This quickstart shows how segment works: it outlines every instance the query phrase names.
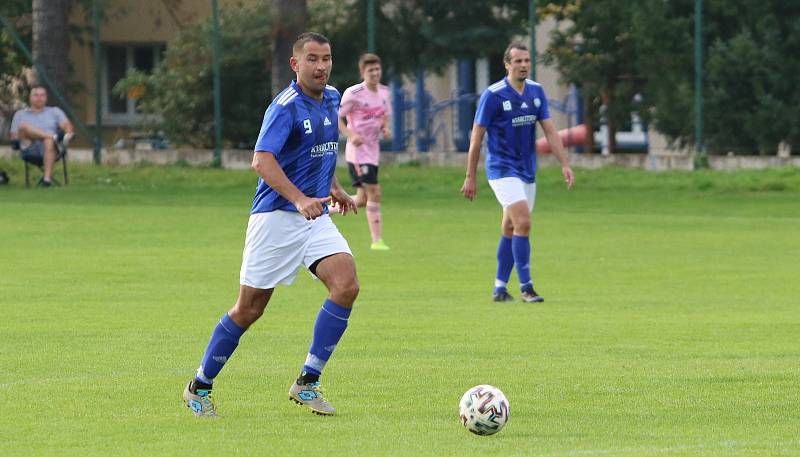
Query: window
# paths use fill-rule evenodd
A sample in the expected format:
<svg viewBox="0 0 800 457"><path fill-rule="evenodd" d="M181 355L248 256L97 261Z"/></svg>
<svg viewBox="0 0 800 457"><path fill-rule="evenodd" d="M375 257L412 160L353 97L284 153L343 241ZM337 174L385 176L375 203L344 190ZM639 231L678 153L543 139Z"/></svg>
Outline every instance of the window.
<svg viewBox="0 0 800 457"><path fill-rule="evenodd" d="M135 123L137 112L134 100L113 93L113 88L126 74L129 69L136 69L148 73L152 71L161 59L165 47L161 44L144 44L140 45L105 45L105 53L103 86L103 106L104 116L110 124L125 125Z"/></svg>

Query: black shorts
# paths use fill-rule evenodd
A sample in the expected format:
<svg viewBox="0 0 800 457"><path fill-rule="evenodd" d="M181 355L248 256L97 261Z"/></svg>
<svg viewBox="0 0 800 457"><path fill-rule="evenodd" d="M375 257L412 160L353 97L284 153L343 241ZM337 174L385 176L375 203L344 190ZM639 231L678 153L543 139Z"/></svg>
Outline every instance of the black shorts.
<svg viewBox="0 0 800 457"><path fill-rule="evenodd" d="M32 141L30 145L20 151L20 155L23 160L41 167L44 162L44 146L43 141Z"/></svg>
<svg viewBox="0 0 800 457"><path fill-rule="evenodd" d="M363 184L378 184L378 166L370 164L362 164L359 166L360 176L357 172L354 164L349 162L348 163L348 169L350 174L353 187L359 187Z"/></svg>

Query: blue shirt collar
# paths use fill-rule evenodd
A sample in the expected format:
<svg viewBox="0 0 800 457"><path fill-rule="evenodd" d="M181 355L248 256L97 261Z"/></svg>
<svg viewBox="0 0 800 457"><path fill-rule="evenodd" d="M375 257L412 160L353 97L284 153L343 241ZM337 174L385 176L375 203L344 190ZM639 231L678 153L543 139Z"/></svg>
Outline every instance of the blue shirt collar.
<svg viewBox="0 0 800 457"><path fill-rule="evenodd" d="M513 87L508 79L507 75L504 79L509 90L515 94L517 96L521 97L525 96L525 95L528 90L528 85L526 81L523 82L523 89L522 93L517 92L517 90Z"/></svg>
<svg viewBox="0 0 800 457"><path fill-rule="evenodd" d="M291 81L291 86L296 92L310 101L317 103L322 103L328 99L329 97L327 93L327 84L323 91L323 99L319 100L308 95L304 93L300 86L297 84L296 80Z"/></svg>

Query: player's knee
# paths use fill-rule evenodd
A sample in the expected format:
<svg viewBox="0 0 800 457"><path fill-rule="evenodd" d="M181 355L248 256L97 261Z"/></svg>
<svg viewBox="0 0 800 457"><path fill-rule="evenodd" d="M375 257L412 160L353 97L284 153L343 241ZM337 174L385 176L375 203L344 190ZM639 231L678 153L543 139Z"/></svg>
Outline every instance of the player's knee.
<svg viewBox="0 0 800 457"><path fill-rule="evenodd" d="M355 278L351 279L338 284L331 292L333 296L336 296L340 300L342 305L351 305L357 297L360 291L360 286L358 282Z"/></svg>
<svg viewBox="0 0 800 457"><path fill-rule="evenodd" d="M501 230L503 234L509 237L513 234L514 226L510 219L504 219L501 224Z"/></svg>
<svg viewBox="0 0 800 457"><path fill-rule="evenodd" d="M351 302L355 301L360 291L360 286L357 280L354 279L346 284L343 289L343 294L349 298Z"/></svg>
<svg viewBox="0 0 800 457"><path fill-rule="evenodd" d="M531 227L530 219L529 221L524 219L519 221L513 225L513 233L520 235L528 235L530 231Z"/></svg>
<svg viewBox="0 0 800 457"><path fill-rule="evenodd" d="M236 311L237 317L240 317L242 321L246 322L248 326L255 322L262 316L264 311L264 307L256 306L239 306Z"/></svg>
<svg viewBox="0 0 800 457"><path fill-rule="evenodd" d="M371 190L371 194L370 196L372 201L379 202L381 197L381 193L380 188L378 185L374 185Z"/></svg>
<svg viewBox="0 0 800 457"><path fill-rule="evenodd" d="M261 296L243 300L240 298L237 302L232 311L232 316L236 322L243 323L249 326L260 318L263 314L266 306L266 301Z"/></svg>

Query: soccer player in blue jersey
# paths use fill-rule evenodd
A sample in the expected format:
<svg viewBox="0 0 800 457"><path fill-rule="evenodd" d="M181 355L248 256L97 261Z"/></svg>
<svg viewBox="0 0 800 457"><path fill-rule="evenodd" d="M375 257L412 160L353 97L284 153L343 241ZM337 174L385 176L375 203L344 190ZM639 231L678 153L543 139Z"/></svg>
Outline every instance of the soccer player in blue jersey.
<svg viewBox="0 0 800 457"><path fill-rule="evenodd" d="M341 212L357 211L355 203L333 175L337 161L339 92L327 84L332 66L331 46L327 38L317 33L307 32L300 35L294 43L290 64L298 78L276 97L266 111L257 141L252 165L259 178L247 229L240 276L240 287L237 302L220 320L213 332L195 377L188 384L183 395L184 401L196 416L216 416L216 408L211 395L214 379L232 355L245 331L262 315L277 284L291 284L301 264L324 283L330 293L317 315L310 347L299 377L291 384L289 398L321 415L332 415L336 411L324 398L319 387L319 377L346 328L353 304L359 291L355 265L349 246L329 217L327 204L334 203Z"/></svg>
<svg viewBox="0 0 800 457"><path fill-rule="evenodd" d="M507 77L489 86L480 97L471 136L466 175L461 191L467 199L472 200L476 197L476 173L483 137L488 133L486 171L490 186L503 209L500 240L497 252L497 267L493 301L512 301L513 297L506 291L512 268L516 266L520 284L521 300L525 302L541 302L545 300L534 290L530 269L530 216L535 202L536 188L535 180L537 165L535 147L536 122L540 123L554 155L560 161L563 176L569 189L574 185L574 174L570 167L560 139L551 119L545 94L541 85L527 78L531 67L530 53L524 44L514 42L509 45L504 54L504 61Z"/></svg>

